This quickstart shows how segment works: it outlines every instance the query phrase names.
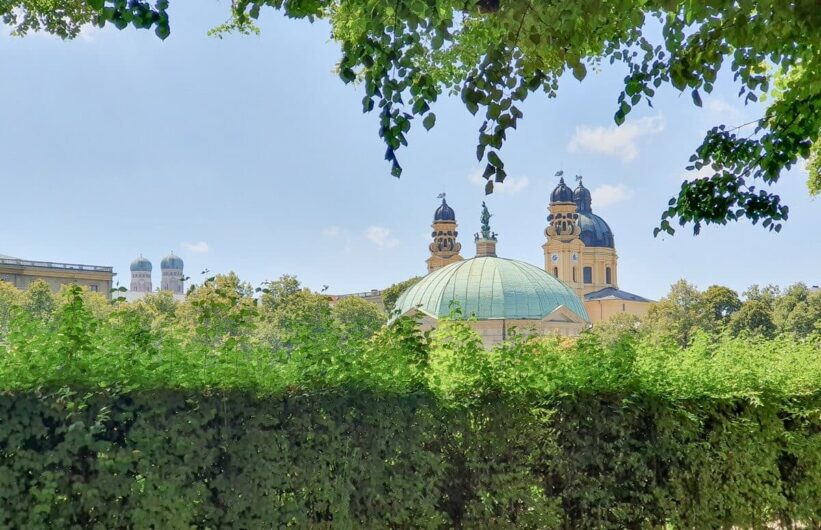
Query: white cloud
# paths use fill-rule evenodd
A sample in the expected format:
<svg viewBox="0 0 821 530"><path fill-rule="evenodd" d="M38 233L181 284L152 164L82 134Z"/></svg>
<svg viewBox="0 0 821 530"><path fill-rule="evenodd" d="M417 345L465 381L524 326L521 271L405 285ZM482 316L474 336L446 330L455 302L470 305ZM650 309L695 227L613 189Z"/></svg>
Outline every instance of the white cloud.
<svg viewBox="0 0 821 530"><path fill-rule="evenodd" d="M615 156L619 157L624 162L628 162L636 158L639 152L637 140L642 137L654 135L663 131L665 127L664 120L660 115L655 117L646 117L626 123L621 126L611 125L607 127L599 126L595 127L583 125L577 127L574 135L567 146L570 152L589 152Z"/></svg>
<svg viewBox="0 0 821 530"><path fill-rule="evenodd" d="M506 176L504 183L494 183L494 193L513 195L519 194L521 192L529 186L530 182L529 178L526 176ZM483 171L481 169L474 172L469 175L469 180L472 184L484 188L487 181L482 177Z"/></svg>
<svg viewBox="0 0 821 530"><path fill-rule="evenodd" d="M330 226L324 229L322 233L325 237L329 238L334 239L342 235L342 230L339 226Z"/></svg>
<svg viewBox="0 0 821 530"><path fill-rule="evenodd" d="M623 184L613 185L604 184L597 187L591 191L592 199L592 203L595 208L606 208L613 205L630 199L633 195L633 190Z"/></svg>
<svg viewBox="0 0 821 530"><path fill-rule="evenodd" d="M185 242L181 245L187 250L194 253L207 253L209 250L209 245L204 241L199 241L201 242L193 243Z"/></svg>
<svg viewBox="0 0 821 530"><path fill-rule="evenodd" d="M699 179L708 178L714 175L716 171L712 166L705 166L700 169L692 171L687 171L681 174L679 174L677 180L686 181L690 181Z"/></svg>
<svg viewBox="0 0 821 530"><path fill-rule="evenodd" d="M398 239L391 237L392 233L390 229L379 226L369 226L365 233L365 237L370 241L379 247L388 248L395 247L398 243Z"/></svg>
<svg viewBox="0 0 821 530"><path fill-rule="evenodd" d="M720 98L714 97L710 97L705 103L705 109L716 115L724 118L737 119L741 118L743 116L743 112L740 107L734 105Z"/></svg>

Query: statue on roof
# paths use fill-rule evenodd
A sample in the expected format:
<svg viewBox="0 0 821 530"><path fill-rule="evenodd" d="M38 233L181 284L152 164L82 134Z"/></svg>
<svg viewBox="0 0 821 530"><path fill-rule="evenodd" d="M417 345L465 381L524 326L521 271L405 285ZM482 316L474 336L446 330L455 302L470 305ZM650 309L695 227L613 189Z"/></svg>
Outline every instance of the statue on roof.
<svg viewBox="0 0 821 530"><path fill-rule="evenodd" d="M481 235L483 239L495 239L495 234L492 233L490 227L489 222L492 215L489 211L484 201L482 204L482 211L480 219L481 221Z"/></svg>

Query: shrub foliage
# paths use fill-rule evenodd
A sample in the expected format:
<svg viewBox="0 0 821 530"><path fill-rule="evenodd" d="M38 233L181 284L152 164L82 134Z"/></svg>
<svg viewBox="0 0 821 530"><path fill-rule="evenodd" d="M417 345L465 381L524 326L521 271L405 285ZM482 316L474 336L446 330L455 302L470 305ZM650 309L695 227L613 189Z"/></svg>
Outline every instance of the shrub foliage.
<svg viewBox="0 0 821 530"><path fill-rule="evenodd" d="M354 333L332 313L321 321L288 322L289 332L266 330L263 306L247 303L236 282L223 278L178 307L159 297L135 304L120 304L103 316L91 310L79 288L68 291L47 320L15 306L0 351L0 528L453 528L758 528L771 523L821 525L821 365L819 336L696 336L687 347L626 333L606 346L592 333L575 340L516 338L488 352L464 321L448 321L433 333L421 334L413 321L403 318L369 337ZM305 306L305 295L293 292L288 303Z"/></svg>

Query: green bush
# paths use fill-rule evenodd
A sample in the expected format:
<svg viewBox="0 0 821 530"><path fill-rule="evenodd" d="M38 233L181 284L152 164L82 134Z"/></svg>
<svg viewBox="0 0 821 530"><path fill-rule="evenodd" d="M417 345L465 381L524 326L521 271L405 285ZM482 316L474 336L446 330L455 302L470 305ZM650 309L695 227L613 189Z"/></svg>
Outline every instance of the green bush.
<svg viewBox="0 0 821 530"><path fill-rule="evenodd" d="M403 318L369 338L356 338L330 318L323 328L296 329L281 348L256 338L258 309L228 288L226 298L204 291L195 305L157 309L154 301L120 305L105 317L88 310L76 289L47 321L13 309L8 334L0 344L0 528L481 528L760 528L773 523L821 526L821 342L820 338L713 337L697 333L687 349L627 334L606 347L591 333L574 340L517 338L487 352L465 322L450 321L431 334L420 334L412 321Z"/></svg>

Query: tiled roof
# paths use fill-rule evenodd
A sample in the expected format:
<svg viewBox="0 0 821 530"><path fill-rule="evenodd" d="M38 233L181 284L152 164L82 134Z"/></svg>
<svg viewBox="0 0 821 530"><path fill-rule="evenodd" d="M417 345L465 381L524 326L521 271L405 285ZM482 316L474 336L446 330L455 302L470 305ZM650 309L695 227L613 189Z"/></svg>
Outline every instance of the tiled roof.
<svg viewBox="0 0 821 530"><path fill-rule="evenodd" d="M609 287L585 295L585 300L596 300L615 299L628 301L647 302L651 302L653 301L637 295L611 287Z"/></svg>

